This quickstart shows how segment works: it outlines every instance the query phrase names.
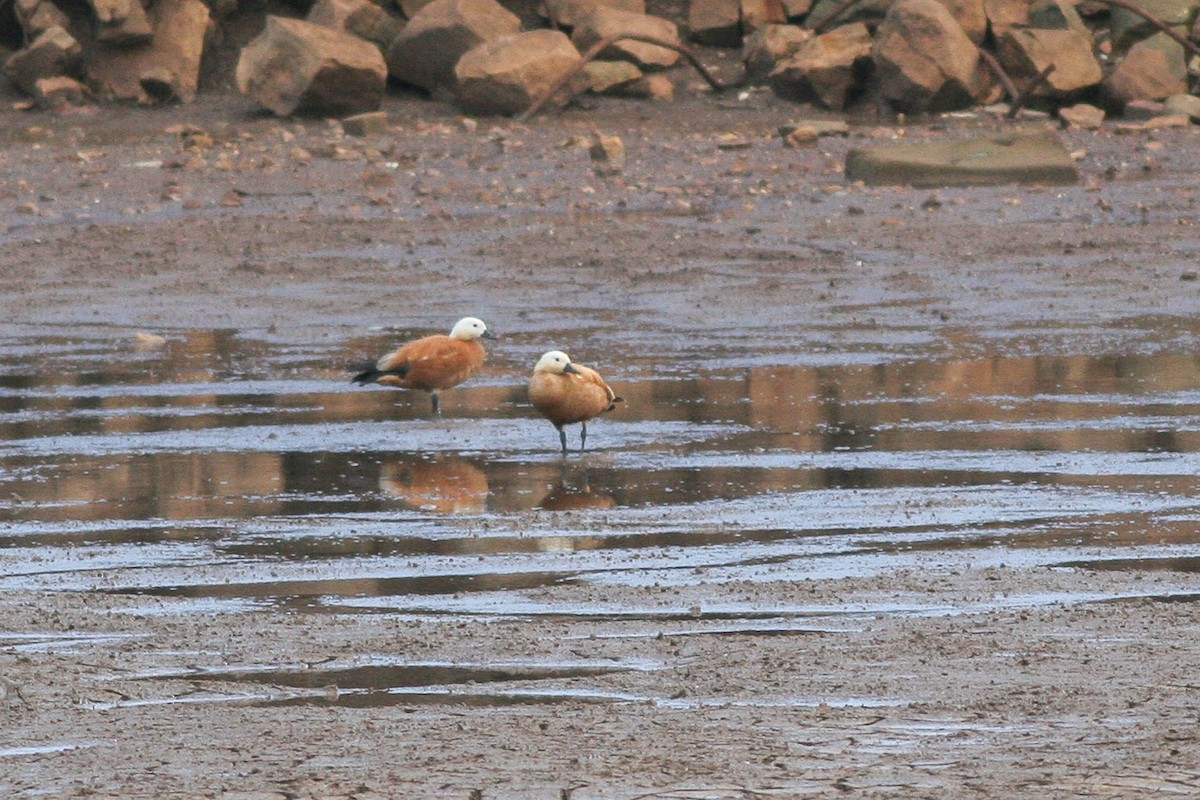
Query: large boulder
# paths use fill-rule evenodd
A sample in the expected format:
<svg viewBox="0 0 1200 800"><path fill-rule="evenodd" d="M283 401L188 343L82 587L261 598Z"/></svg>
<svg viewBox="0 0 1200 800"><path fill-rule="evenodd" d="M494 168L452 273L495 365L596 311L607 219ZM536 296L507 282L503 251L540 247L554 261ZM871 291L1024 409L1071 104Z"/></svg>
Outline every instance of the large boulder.
<svg viewBox="0 0 1200 800"><path fill-rule="evenodd" d="M742 41L740 0L690 0L688 7L688 23L689 35L692 40L705 45L721 47L737 47Z"/></svg>
<svg viewBox="0 0 1200 800"><path fill-rule="evenodd" d="M1161 100L1173 95L1187 92L1187 70L1184 50L1182 46L1164 33L1159 33L1134 45L1116 67L1105 79L1102 85L1103 93L1113 105L1120 108L1135 100Z"/></svg>
<svg viewBox="0 0 1200 800"><path fill-rule="evenodd" d="M75 72L82 54L82 48L78 41L62 27L53 26L43 32L26 47L16 52L4 63L3 72L13 83L28 94L34 95L37 82L42 79L68 75Z"/></svg>
<svg viewBox="0 0 1200 800"><path fill-rule="evenodd" d="M813 102L830 109L843 109L852 90L870 66L872 38L864 23L855 23L840 27L804 42L791 57L778 63L768 77L772 90L779 96L801 102Z"/></svg>
<svg viewBox="0 0 1200 800"><path fill-rule="evenodd" d="M89 0L95 19L95 37L97 41L117 45L128 45L150 41L154 31L150 20L140 0Z"/></svg>
<svg viewBox="0 0 1200 800"><path fill-rule="evenodd" d="M374 45L358 37L300 20L269 16L264 31L241 52L236 71L236 81L240 91L274 113L283 116L294 114L341 116L370 111L379 107L385 89L387 72L382 55Z"/></svg>
<svg viewBox="0 0 1200 800"><path fill-rule="evenodd" d="M1021 28L1012 28L999 39L997 48L999 60L1018 86L1022 86L1053 64L1054 69L1033 94L1058 100L1068 100L1083 91L1099 84L1103 76L1101 65L1094 55L1091 35L1071 30L1052 30Z"/></svg>
<svg viewBox="0 0 1200 800"><path fill-rule="evenodd" d="M843 7L834 24L842 26L855 22L876 22L885 15L893 0L861 0L847 8ZM843 0L815 0L804 24L811 26L817 24L824 23L833 12L843 5Z"/></svg>
<svg viewBox="0 0 1200 800"><path fill-rule="evenodd" d="M768 25L756 31L745 40L743 55L747 80L756 81L766 78L778 63L793 56L814 35L811 31L799 26L789 25Z"/></svg>
<svg viewBox="0 0 1200 800"><path fill-rule="evenodd" d="M994 87L977 47L945 6L937 0L896 0L876 32L873 54L883 96L897 108L910 112L942 111L958 108L985 100Z"/></svg>
<svg viewBox="0 0 1200 800"><path fill-rule="evenodd" d="M784 24L787 20L787 13L781 0L740 0L740 15L742 32L748 35L769 24Z"/></svg>
<svg viewBox="0 0 1200 800"><path fill-rule="evenodd" d="M1136 0L1136 5L1171 26L1182 35L1187 35L1188 26L1200 13L1200 0ZM1117 49L1124 49L1133 43L1156 33L1158 29L1142 17L1126 9L1114 8L1111 13L1109 25L1112 39Z"/></svg>
<svg viewBox="0 0 1200 800"><path fill-rule="evenodd" d="M986 35L988 26L988 19L983 0L938 0L946 7L968 36L974 43L978 44L982 43Z"/></svg>
<svg viewBox="0 0 1200 800"><path fill-rule="evenodd" d="M667 41L679 42L678 30L675 24L663 18L601 6L597 6L590 12L579 19L572 34L572 41L580 52L584 52L608 36L624 33L644 35ZM643 42L628 40L619 40L599 54L601 57L628 60L642 67L670 67L679 60L680 54L674 50Z"/></svg>
<svg viewBox="0 0 1200 800"><path fill-rule="evenodd" d="M195 99L199 80L200 67L210 20L210 8L201 0L159 0L151 11L155 34L149 43L136 46L97 45L89 54L87 60L87 79L100 96L146 103L178 100L186 103Z"/></svg>
<svg viewBox="0 0 1200 800"><path fill-rule="evenodd" d="M1029 0L983 0L984 8L988 23L995 38L1001 37L1005 33L1015 27L1027 26L1029 20L1030 4Z"/></svg>
<svg viewBox="0 0 1200 800"><path fill-rule="evenodd" d="M545 17L554 21L559 26L569 29L573 29L580 18L586 15L596 6L605 6L640 14L646 13L646 5L645 0L544 0L542 11Z"/></svg>
<svg viewBox="0 0 1200 800"><path fill-rule="evenodd" d="M15 0L13 8L18 22L25 34L25 40L31 42L48 29L56 26L65 29L69 29L70 21L67 15L50 0Z"/></svg>
<svg viewBox="0 0 1200 800"><path fill-rule="evenodd" d="M387 71L396 79L429 90L453 85L455 65L465 53L482 43L518 33L521 27L520 19L494 0L434 0L415 14L386 52Z"/></svg>
<svg viewBox="0 0 1200 800"><path fill-rule="evenodd" d="M308 22L352 34L367 40L380 47L381 51L386 50L399 34L403 27L402 21L371 0L319 0L311 8L306 18Z"/></svg>
<svg viewBox="0 0 1200 800"><path fill-rule="evenodd" d="M500 38L477 46L463 56L455 67L457 102L464 111L474 114L518 114L526 110L568 70L577 64L581 55L565 34L560 31L540 29ZM580 71L551 101L564 106L573 96L590 88L591 79Z"/></svg>

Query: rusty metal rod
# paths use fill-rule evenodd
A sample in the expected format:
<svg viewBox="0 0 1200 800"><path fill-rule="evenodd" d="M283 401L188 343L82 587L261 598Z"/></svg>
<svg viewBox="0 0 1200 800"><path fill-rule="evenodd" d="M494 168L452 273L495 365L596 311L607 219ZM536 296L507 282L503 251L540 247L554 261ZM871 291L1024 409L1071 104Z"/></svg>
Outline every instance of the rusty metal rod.
<svg viewBox="0 0 1200 800"><path fill-rule="evenodd" d="M715 92L720 92L732 87L722 83L707 70L693 51L681 43L646 35L622 33L608 36L596 43L583 54L579 61L567 70L522 113L516 117L516 122L523 122L535 115L543 106L592 60L615 42L623 40L639 41L667 48L679 53L685 57L700 74Z"/></svg>
<svg viewBox="0 0 1200 800"><path fill-rule="evenodd" d="M979 50L980 57L997 78L1001 84L1010 102L1014 102L1019 93L1011 78L1004 69L996 57L986 50L981 47Z"/></svg>
<svg viewBox="0 0 1200 800"><path fill-rule="evenodd" d="M1006 115L1007 118L1012 119L1017 115L1036 89L1043 83L1055 69L1055 65L1050 64L1040 72L1034 78L1025 88L1020 94L1013 99L1012 104Z"/></svg>
<svg viewBox="0 0 1200 800"><path fill-rule="evenodd" d="M1200 56L1200 47L1175 31L1164 21L1127 0L1094 0L1102 4L1122 8L1140 16L1177 42L1194 55Z"/></svg>

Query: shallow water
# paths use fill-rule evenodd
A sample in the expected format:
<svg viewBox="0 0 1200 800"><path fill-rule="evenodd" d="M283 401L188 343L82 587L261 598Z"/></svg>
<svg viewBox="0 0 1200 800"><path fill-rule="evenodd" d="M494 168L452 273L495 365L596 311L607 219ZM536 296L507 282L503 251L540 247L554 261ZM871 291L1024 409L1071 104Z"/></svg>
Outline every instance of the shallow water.
<svg viewBox="0 0 1200 800"><path fill-rule="evenodd" d="M64 337L23 329L0 340L5 363L0 378L0 588L96 590L345 613L678 619L773 620L851 613L951 613L964 610L909 604L851 609L755 603L691 610L628 608L538 596L544 586L790 581L853 576L954 563L1193 570L1200 551L1200 372L1197 358L1160 352L1127 356L1017 357L799 364L705 367L706 361L657 372L618 357L604 369L629 404L590 427L589 452L558 456L556 434L524 401L525 367L499 346L488 374L444 395L442 419L431 419L426 396L350 385L346 379L355 362L412 332L383 331L319 346L299 346L230 331L178 331L161 342L139 340L129 331L100 327ZM995 603L1021 605L1113 598L1008 597Z"/></svg>

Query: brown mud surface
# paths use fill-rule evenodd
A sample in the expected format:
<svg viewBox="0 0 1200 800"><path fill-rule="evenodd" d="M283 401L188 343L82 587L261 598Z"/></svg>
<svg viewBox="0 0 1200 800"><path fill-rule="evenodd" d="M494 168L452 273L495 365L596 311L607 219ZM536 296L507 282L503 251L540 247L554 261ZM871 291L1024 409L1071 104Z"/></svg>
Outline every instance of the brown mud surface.
<svg viewBox="0 0 1200 800"><path fill-rule="evenodd" d="M1182 797L1200 794L1199 573L1200 321L1197 131L1061 133L1084 173L1079 186L920 190L847 186L840 172L853 143L958 137L1005 123L969 119L906 129L870 123L808 149L784 149L775 131L799 112L756 91L740 97L685 96L672 105L610 103L528 122L463 121L437 104L392 97L387 135L353 140L322 121L274 121L227 97L157 112L111 108L67 118L0 111L0 327L5 444L0 456L0 797L443 798L850 797ZM427 399L347 386L348 368L402 337L444 328L469 313L500 332L486 376L444 395L444 420L427 420ZM552 346L601 368L630 404L591 428L592 452L567 459L563 512L542 495L559 482L555 432L520 403L529 365ZM420 476L454 457L445 473L475 503L401 502ZM623 138L629 159L621 176L597 177L581 141L597 130ZM135 403L136 430L116 411L165 384L187 399ZM212 422L225 391L252 422Z"/></svg>

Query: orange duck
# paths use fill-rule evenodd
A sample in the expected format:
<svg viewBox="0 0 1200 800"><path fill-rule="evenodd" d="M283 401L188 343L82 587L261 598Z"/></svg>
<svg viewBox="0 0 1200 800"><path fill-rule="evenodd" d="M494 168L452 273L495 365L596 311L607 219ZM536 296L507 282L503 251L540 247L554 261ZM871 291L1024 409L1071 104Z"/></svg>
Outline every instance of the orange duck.
<svg viewBox="0 0 1200 800"><path fill-rule="evenodd" d="M623 401L594 369L572 362L565 352L551 351L544 354L536 364L529 386L529 397L533 406L555 426L559 433L563 455L567 454L567 439L564 425L581 423L581 450L586 448L587 422L598 415L614 409L617 403Z"/></svg>

